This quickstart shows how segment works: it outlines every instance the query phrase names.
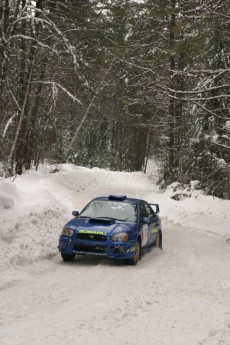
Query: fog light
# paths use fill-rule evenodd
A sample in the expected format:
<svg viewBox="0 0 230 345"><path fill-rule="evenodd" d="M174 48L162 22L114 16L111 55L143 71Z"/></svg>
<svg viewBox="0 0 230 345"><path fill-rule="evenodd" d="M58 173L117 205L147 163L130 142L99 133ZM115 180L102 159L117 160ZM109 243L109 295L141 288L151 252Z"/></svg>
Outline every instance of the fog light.
<svg viewBox="0 0 230 345"><path fill-rule="evenodd" d="M116 246L114 249L114 254L121 254L125 252L125 248L121 246Z"/></svg>

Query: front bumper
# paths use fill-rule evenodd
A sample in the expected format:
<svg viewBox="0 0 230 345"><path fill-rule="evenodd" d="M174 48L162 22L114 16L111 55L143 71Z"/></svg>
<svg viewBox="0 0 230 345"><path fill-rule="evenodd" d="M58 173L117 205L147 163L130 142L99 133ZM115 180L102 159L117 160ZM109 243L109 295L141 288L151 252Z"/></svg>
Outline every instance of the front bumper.
<svg viewBox="0 0 230 345"><path fill-rule="evenodd" d="M80 240L80 239L71 238L64 236L60 236L58 248L60 253L71 254L89 255L107 257L111 259L130 259L134 256L135 246L135 241L123 242L114 242L109 238L105 241Z"/></svg>

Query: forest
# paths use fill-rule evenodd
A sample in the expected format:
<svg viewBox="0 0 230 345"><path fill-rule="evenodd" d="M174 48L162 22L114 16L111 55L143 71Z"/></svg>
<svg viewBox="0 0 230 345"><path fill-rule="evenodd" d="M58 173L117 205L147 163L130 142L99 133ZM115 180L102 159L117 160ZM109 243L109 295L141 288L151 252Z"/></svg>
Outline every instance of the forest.
<svg viewBox="0 0 230 345"><path fill-rule="evenodd" d="M0 0L0 177L16 176L46 161L61 163L72 163L80 166L105 168L123 171L145 171L149 157L153 157L159 166L159 185L163 188L176 181L186 186L192 181L199 181L199 186L208 194L230 200L230 20L230 2L225 0L103 0L99 1L91 0Z"/></svg>

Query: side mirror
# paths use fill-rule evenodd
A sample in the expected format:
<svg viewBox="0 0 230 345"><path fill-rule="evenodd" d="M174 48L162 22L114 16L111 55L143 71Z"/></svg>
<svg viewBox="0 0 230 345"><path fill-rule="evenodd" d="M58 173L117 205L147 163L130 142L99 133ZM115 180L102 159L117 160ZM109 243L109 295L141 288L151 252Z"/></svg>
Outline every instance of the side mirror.
<svg viewBox="0 0 230 345"><path fill-rule="evenodd" d="M157 215L160 211L159 204L152 204L152 203L149 205L154 206L155 206L155 212Z"/></svg>
<svg viewBox="0 0 230 345"><path fill-rule="evenodd" d="M142 217L142 223L146 224L150 224L150 218L148 217Z"/></svg>
<svg viewBox="0 0 230 345"><path fill-rule="evenodd" d="M74 210L73 212L72 210L72 214L75 218L76 217L79 215L79 212Z"/></svg>

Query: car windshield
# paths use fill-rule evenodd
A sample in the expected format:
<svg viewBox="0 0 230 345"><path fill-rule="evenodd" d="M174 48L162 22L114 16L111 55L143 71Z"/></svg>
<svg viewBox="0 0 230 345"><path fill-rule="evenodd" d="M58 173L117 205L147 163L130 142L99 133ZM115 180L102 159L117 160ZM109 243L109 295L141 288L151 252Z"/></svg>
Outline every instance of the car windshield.
<svg viewBox="0 0 230 345"><path fill-rule="evenodd" d="M86 206L80 214L79 217L101 218L105 218L114 219L119 221L136 222L137 218L137 205L134 203L128 203L117 201L98 200L94 200Z"/></svg>

